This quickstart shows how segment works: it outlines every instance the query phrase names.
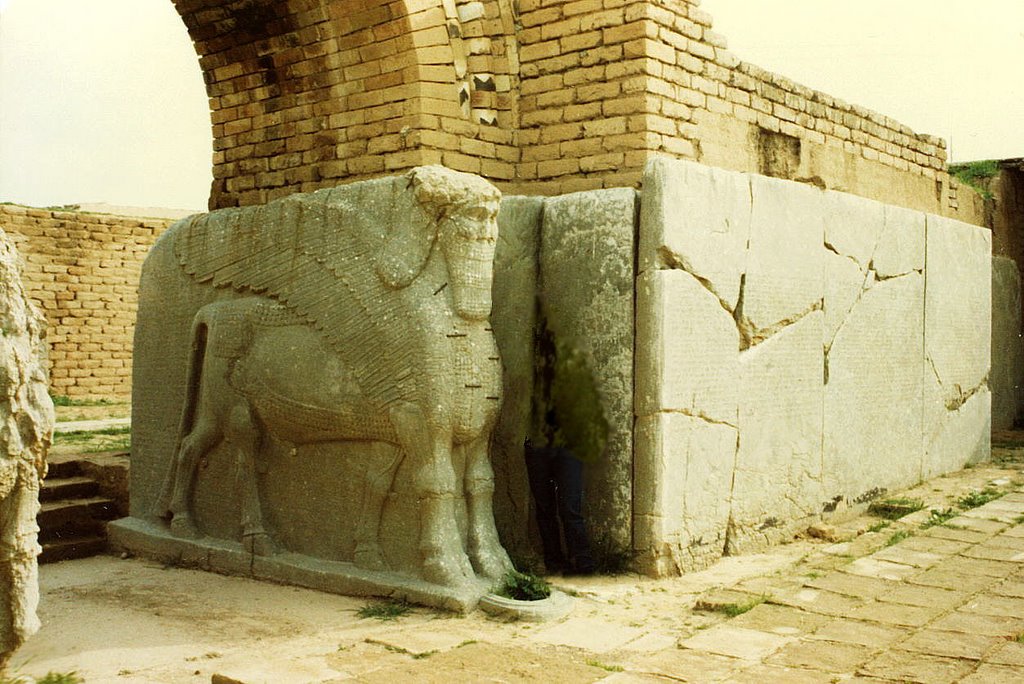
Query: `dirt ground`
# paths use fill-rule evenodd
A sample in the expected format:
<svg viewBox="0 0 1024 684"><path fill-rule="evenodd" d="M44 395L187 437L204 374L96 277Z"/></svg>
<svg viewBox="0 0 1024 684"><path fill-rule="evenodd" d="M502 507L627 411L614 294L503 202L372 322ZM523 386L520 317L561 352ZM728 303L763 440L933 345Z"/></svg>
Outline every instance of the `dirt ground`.
<svg viewBox="0 0 1024 684"><path fill-rule="evenodd" d="M894 531L919 529L930 508L949 508L965 493L991 486L1020 487L1024 452L1018 433L993 450L993 462L929 481L900 495L923 500L927 508L883 528L879 519L866 514L825 530L827 539L799 538L763 554L726 558L704 571L658 581L636 576L554 579L554 584L576 597L571 616L545 624L499 622L478 612L464 617L417 607L391 621L358 615L372 601L164 566L146 560L105 556L41 566L41 629L14 658L13 670L37 677L51 671L76 671L88 682L277 682L484 682L552 681L575 682L703 681L700 666L687 673L678 643L729 619L723 612L694 610L695 603L731 590L771 592L811 580L891 544ZM675 674L652 674L656 664L668 659Z"/></svg>

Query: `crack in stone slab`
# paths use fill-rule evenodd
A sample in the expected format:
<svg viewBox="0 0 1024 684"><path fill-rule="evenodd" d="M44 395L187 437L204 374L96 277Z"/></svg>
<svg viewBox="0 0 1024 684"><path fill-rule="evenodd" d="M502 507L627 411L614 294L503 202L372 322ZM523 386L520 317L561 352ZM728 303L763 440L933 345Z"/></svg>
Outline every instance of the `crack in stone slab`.
<svg viewBox="0 0 1024 684"><path fill-rule="evenodd" d="M738 323L740 334L740 351L746 351L753 347L758 345L776 335L786 328L797 323L807 316L814 312L823 310L823 298L820 298L804 311L776 322L768 326L759 328L751 323L747 318L741 317Z"/></svg>
<svg viewBox="0 0 1024 684"><path fill-rule="evenodd" d="M874 273L874 278L875 282L883 282L905 277L909 276L913 274L923 275L923 269L916 269L916 268L905 272L886 276L879 275L877 271L872 270Z"/></svg>
<svg viewBox="0 0 1024 684"><path fill-rule="evenodd" d="M863 271L865 269L858 260L852 256L841 252L826 239L823 242L825 249L843 258L850 260L857 266L859 270Z"/></svg>
<svg viewBox="0 0 1024 684"><path fill-rule="evenodd" d="M958 410L972 398L975 394L988 387L989 375L987 375L975 386L964 392L959 384L954 384L956 395L945 400L945 407L950 413Z"/></svg>
<svg viewBox="0 0 1024 684"><path fill-rule="evenodd" d="M666 246L661 246L658 250L661 260L669 269L676 270L682 270L691 276L703 287L716 298L723 309L728 313L730 317L734 316L734 311L728 304L718 293L708 279L696 274L686 258L676 253Z"/></svg>
<svg viewBox="0 0 1024 684"><path fill-rule="evenodd" d="M667 413L683 415L703 421L710 424L727 426L738 431L738 425L726 421L713 418L698 410L683 408L675 408L671 409L666 409L661 412Z"/></svg>

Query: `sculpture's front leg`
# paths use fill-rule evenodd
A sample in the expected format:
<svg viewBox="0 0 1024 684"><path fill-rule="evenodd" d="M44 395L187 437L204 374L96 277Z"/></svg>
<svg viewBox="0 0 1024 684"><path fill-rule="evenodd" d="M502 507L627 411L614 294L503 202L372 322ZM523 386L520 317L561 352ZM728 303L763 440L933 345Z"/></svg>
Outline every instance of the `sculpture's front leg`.
<svg viewBox="0 0 1024 684"><path fill-rule="evenodd" d="M507 572L514 569L508 554L501 544L494 520L493 507L494 477L488 451L489 440L484 436L467 445L464 483L467 500L469 556L477 573L495 580L501 579Z"/></svg>
<svg viewBox="0 0 1024 684"><path fill-rule="evenodd" d="M414 404L406 403L391 409L391 419L404 451L416 461L416 479L415 488L418 494L420 511L420 550L423 566L423 577L433 583L448 586L459 586L475 579L475 574L463 550L455 515L455 475L452 463L451 433L445 433L430 425L422 409Z"/></svg>

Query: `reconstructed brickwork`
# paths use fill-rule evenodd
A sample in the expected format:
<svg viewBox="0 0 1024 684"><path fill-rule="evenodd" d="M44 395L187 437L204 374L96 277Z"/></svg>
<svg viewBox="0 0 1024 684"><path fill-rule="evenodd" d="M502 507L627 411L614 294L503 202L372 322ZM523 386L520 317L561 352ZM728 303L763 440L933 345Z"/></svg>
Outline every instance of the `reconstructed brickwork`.
<svg viewBox="0 0 1024 684"><path fill-rule="evenodd" d="M977 222L976 206L958 206L956 189L945 172L946 150L941 139L916 133L889 118L804 87L735 58L695 0L401 0L368 3L361 0L173 0L196 45L210 97L215 149L211 207L253 204L289 194L433 163L480 174L515 193L549 194L638 183L644 163L655 154L690 159L725 168L803 180L885 201Z"/></svg>
<svg viewBox="0 0 1024 684"><path fill-rule="evenodd" d="M76 398L126 398L131 393L131 359L139 274L146 253L157 237L172 222L165 220L141 220L107 215L44 210L11 205L0 205L0 226L14 241L24 264L23 281L30 297L43 313L48 325L46 337L50 350L51 393Z"/></svg>

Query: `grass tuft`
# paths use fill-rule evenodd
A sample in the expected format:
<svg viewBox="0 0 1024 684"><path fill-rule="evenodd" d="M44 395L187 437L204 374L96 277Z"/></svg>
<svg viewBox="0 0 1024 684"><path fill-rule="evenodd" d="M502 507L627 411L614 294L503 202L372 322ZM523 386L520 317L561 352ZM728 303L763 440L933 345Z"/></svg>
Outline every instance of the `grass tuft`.
<svg viewBox="0 0 1024 684"><path fill-rule="evenodd" d="M1001 497L1006 493L993 487L986 487L978 492L973 492L964 496L957 500L957 504L962 510L967 510L981 506Z"/></svg>
<svg viewBox="0 0 1024 684"><path fill-rule="evenodd" d="M892 546L914 535L912 532L905 530L900 530L895 532L894 532L886 542L884 546L888 547Z"/></svg>
<svg viewBox="0 0 1024 684"><path fill-rule="evenodd" d="M868 512L876 516L890 520L895 520L924 508L924 503L921 499L901 498L892 498L876 501L870 504Z"/></svg>
<svg viewBox="0 0 1024 684"><path fill-rule="evenodd" d="M957 516L958 512L952 508L944 509L931 509L929 512L929 517L921 526L923 530L934 526L940 526L944 525L951 519Z"/></svg>
<svg viewBox="0 0 1024 684"><path fill-rule="evenodd" d="M611 664L606 664L596 660L587 660L586 663L589 666L598 668L608 672L622 672L625 670L622 666Z"/></svg>
<svg viewBox="0 0 1024 684"><path fill-rule="evenodd" d="M547 599L551 593L551 587L545 580L532 574L519 572L513 570L506 574L502 582L494 591L497 595L515 600L532 601Z"/></svg>
<svg viewBox="0 0 1024 684"><path fill-rule="evenodd" d="M388 600L364 605L357 613L358 617L364 619L371 618L386 621L390 621L395 620L409 612L413 606L404 601Z"/></svg>

